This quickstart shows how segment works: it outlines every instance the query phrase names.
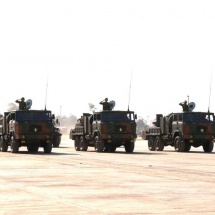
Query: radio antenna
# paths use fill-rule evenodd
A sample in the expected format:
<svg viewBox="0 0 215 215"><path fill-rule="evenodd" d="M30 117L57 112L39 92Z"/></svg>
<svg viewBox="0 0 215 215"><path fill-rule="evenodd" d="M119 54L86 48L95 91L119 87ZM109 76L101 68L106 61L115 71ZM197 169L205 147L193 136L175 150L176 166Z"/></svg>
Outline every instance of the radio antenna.
<svg viewBox="0 0 215 215"><path fill-rule="evenodd" d="M210 85L209 98L208 113L210 109L210 101L211 95L211 91L212 77L212 72L213 68L211 71Z"/></svg>
<svg viewBox="0 0 215 215"><path fill-rule="evenodd" d="M130 98L131 88L132 74L132 70L131 72L130 81L129 94L128 107L128 112L129 110Z"/></svg>
<svg viewBox="0 0 215 215"><path fill-rule="evenodd" d="M47 79L46 88L45 101L45 111L46 109L47 98L48 88L48 76L47 74Z"/></svg>

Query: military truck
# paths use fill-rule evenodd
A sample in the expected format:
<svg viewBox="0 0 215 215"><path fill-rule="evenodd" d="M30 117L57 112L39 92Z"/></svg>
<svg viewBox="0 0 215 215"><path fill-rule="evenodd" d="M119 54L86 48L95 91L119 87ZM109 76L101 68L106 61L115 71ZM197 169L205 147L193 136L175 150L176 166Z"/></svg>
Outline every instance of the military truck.
<svg viewBox="0 0 215 215"><path fill-rule="evenodd" d="M171 113L165 117L161 114L156 114L156 121L154 122L154 126L150 127L146 135L146 139L148 140L148 147L150 151L163 151L165 146L173 146L177 152L187 152L191 150L191 146L196 147L203 147L204 152L212 152L213 150L215 134L215 124L214 113L208 112L196 112L186 111L188 112L176 113Z"/></svg>
<svg viewBox="0 0 215 215"><path fill-rule="evenodd" d="M126 152L130 153L134 151L136 136L137 138L136 131L136 121L135 123L136 115L133 111L118 111L108 110L106 111L94 112L93 114L87 113L83 113L83 115L77 122L74 129L70 129L70 139L74 140L74 143L76 151L87 151L88 147L94 147L96 152L115 152L117 147L124 146Z"/></svg>
<svg viewBox="0 0 215 215"><path fill-rule="evenodd" d="M5 112L3 116L0 120L0 147L2 152L6 152L9 145L11 148L11 153L18 153L21 146L27 146L28 152L38 152L39 147L43 147L45 153L51 153L52 149L52 144L57 142L58 145L60 135L56 129L54 122L55 116L50 111L46 110L17 110L15 111Z"/></svg>

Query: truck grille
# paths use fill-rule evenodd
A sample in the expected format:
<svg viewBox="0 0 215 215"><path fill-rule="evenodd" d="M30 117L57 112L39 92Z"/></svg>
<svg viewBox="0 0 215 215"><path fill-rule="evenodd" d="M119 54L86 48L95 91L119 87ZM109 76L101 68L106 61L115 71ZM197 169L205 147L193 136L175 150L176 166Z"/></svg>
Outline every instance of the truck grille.
<svg viewBox="0 0 215 215"><path fill-rule="evenodd" d="M36 133L38 133L42 131L42 126L40 125L29 125L29 132Z"/></svg>
<svg viewBox="0 0 215 215"><path fill-rule="evenodd" d="M197 134L206 134L208 129L206 126L197 126L196 129Z"/></svg>
<svg viewBox="0 0 215 215"><path fill-rule="evenodd" d="M126 132L126 125L115 125L115 132L121 132L119 133L123 132Z"/></svg>

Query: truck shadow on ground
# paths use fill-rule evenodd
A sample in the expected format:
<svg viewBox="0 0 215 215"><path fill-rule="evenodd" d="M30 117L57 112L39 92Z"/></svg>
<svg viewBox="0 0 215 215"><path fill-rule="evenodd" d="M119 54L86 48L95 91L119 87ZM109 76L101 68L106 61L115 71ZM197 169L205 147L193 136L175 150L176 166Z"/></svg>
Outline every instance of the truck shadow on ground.
<svg viewBox="0 0 215 215"><path fill-rule="evenodd" d="M40 153L46 155L56 156L57 154L57 156L62 155L67 156L74 155L78 155L80 154L70 153L64 153L60 152L62 153L57 152L53 152L49 154L46 154L42 152Z"/></svg>
<svg viewBox="0 0 215 215"><path fill-rule="evenodd" d="M167 155L167 153L161 152L135 152L131 153L121 152L114 152L117 154L122 154L129 155L133 154L134 155L142 155L140 154L149 155Z"/></svg>
<svg viewBox="0 0 215 215"><path fill-rule="evenodd" d="M20 151L17 153L15 154L22 154L22 155L24 154L28 155L32 155L36 156L34 155L47 156L57 156L62 155L66 156L75 155L80 155L75 153L70 153L66 152L68 153L58 152L45 153L42 151L40 151L33 153L26 151ZM7 152L11 153L10 151Z"/></svg>
<svg viewBox="0 0 215 215"><path fill-rule="evenodd" d="M62 148L62 149L65 148L70 148L72 146L61 146L57 147L53 147L53 149Z"/></svg>
<svg viewBox="0 0 215 215"><path fill-rule="evenodd" d="M127 153L123 151L107 152L101 152L99 153L95 151L91 150L90 151L86 151L88 154L88 152L92 153L101 154L114 154L129 155L143 155L141 154L148 155L167 155L167 153L161 152L162 153L156 152L137 152Z"/></svg>
<svg viewBox="0 0 215 215"><path fill-rule="evenodd" d="M174 151L170 150L166 150L166 152L169 152L179 154L177 153L182 154L182 153L185 154L215 154L215 152L211 152L197 151L192 151L192 150L188 152L177 152L173 150Z"/></svg>

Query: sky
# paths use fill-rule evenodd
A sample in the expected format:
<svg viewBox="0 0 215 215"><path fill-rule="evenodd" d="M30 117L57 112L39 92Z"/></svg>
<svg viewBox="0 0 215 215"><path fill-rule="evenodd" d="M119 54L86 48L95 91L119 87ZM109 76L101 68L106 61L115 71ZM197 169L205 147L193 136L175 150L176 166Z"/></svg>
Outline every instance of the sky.
<svg viewBox="0 0 215 215"><path fill-rule="evenodd" d="M29 0L0 0L0 68L1 80L0 89L1 93L0 106L0 113L6 111L9 103L14 103L16 99L23 97L33 100L32 109L44 109L45 106L55 114L68 116L72 114L79 117L84 113L90 112L89 103L94 104L98 110L103 109L99 102L105 98L116 101L115 110L125 110L129 109L135 111L139 117L153 120L156 114L165 114L181 111L179 103L189 98L189 102L195 102L196 106L195 111L210 111L215 112L215 73L215 1L211 0L94 0L39 0L35 1Z"/></svg>

